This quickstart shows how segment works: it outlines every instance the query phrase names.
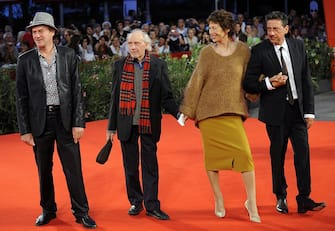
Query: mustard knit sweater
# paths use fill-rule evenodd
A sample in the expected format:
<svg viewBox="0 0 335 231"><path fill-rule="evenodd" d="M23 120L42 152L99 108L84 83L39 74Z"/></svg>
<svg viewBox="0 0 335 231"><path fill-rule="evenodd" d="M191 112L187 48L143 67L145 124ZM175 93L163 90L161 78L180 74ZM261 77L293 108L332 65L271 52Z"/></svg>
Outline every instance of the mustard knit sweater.
<svg viewBox="0 0 335 231"><path fill-rule="evenodd" d="M250 56L250 50L244 43L238 42L236 49L231 56L222 56L215 52L213 46L209 45L203 48L200 53L198 62L188 83L185 89L183 102L180 107L180 111L186 115L191 119L195 120L196 124L200 121L208 118L223 115L240 115L245 119L247 118L248 114L246 102L244 96L244 92L242 88L242 82Z"/></svg>

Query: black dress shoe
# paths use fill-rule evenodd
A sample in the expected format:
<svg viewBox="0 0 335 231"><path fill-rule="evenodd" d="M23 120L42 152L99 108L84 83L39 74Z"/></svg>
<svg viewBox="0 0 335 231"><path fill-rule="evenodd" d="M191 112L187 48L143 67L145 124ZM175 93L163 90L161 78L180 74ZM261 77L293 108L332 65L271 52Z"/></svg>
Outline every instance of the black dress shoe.
<svg viewBox="0 0 335 231"><path fill-rule="evenodd" d="M326 204L323 202L318 202L318 203L313 201L313 200L309 198L304 198L306 199L297 199L298 207L298 213L306 213L308 211L317 211L321 210L326 207Z"/></svg>
<svg viewBox="0 0 335 231"><path fill-rule="evenodd" d="M147 210L146 213L147 217L148 216L154 217L160 220L168 220L171 218L168 215L161 210Z"/></svg>
<svg viewBox="0 0 335 231"><path fill-rule="evenodd" d="M35 225L38 226L44 225L49 223L51 220L56 218L56 213L42 213L36 220Z"/></svg>
<svg viewBox="0 0 335 231"><path fill-rule="evenodd" d="M134 216L139 214L143 211L143 207L140 203L140 205L132 205L128 211L128 214L132 216Z"/></svg>
<svg viewBox="0 0 335 231"><path fill-rule="evenodd" d="M96 223L89 215L86 215L82 216L76 216L76 222L82 224L83 224L84 227L93 229L97 227Z"/></svg>
<svg viewBox="0 0 335 231"><path fill-rule="evenodd" d="M286 214L288 213L288 209L287 202L285 198L279 198L278 200L277 198L276 210L281 213Z"/></svg>

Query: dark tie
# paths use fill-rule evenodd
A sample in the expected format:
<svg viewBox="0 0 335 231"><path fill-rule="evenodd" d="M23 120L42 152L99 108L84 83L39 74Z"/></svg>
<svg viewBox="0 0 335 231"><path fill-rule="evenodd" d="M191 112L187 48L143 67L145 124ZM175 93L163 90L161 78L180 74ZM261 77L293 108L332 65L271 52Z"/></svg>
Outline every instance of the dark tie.
<svg viewBox="0 0 335 231"><path fill-rule="evenodd" d="M288 101L290 105L293 105L294 103L294 101L291 88L289 79L287 79L286 83L287 91ZM288 76L288 72L286 64L282 54L282 51L283 47L280 47L280 55L282 66L282 74Z"/></svg>

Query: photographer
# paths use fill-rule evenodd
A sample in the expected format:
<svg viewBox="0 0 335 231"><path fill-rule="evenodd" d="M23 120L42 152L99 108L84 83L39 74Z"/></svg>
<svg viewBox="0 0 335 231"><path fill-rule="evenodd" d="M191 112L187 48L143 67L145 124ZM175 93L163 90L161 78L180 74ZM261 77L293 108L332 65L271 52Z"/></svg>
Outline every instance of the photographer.
<svg viewBox="0 0 335 231"><path fill-rule="evenodd" d="M168 34L167 43L169 45L170 51L171 53L175 52L179 52L188 50L186 46L185 48L185 43L183 35L178 32L175 25L172 25Z"/></svg>

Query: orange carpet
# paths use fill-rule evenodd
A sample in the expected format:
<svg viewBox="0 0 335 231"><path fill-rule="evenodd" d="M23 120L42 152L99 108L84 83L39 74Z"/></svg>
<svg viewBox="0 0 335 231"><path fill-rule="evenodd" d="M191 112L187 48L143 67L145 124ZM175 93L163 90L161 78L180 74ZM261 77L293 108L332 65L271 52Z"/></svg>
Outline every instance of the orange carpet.
<svg viewBox="0 0 335 231"><path fill-rule="evenodd" d="M223 220L214 216L214 203L206 173L203 165L201 143L199 132L190 120L184 128L179 126L171 116L165 115L163 119L163 131L158 151L160 173L159 196L163 210L171 216L171 221L161 221L145 216L144 212L138 216L132 217L128 216L127 212L129 205L126 197L124 177L119 143L115 142L110 158L105 165L100 165L95 162L96 154L105 141L106 120L87 123L84 137L81 141L83 168L86 188L90 206L90 214L97 222L98 226L97 230L136 231L152 230L167 231L176 230L205 231L229 230L294 231L298 230L311 231L317 230L324 231L335 231L335 195L334 191L335 143L334 133L335 129L335 122L325 122L317 121L310 130L311 159L312 173L312 192L311 197L317 201L322 200L326 202L328 206L321 212L309 212L304 215L298 215L295 201L296 189L295 174L292 159L292 150L289 146L286 163L286 174L289 187L288 192L289 215L283 215L276 212L274 206L276 197L272 194L271 175L268 148L269 144L263 124L253 118L246 120L245 125L253 153L256 169L257 196L259 209L262 220L262 224L256 224L249 222L247 213L243 206L246 197L240 174L235 172L225 171L220 173L221 186L224 196L227 215ZM39 230L50 231L85 230L82 226L75 223L70 210L70 204L64 176L57 155L55 155L54 173L58 208L57 218L44 227L34 227L34 220L40 214L37 172L31 148L21 142L18 134L0 135L0 187L0 229L6 231L20 231Z"/></svg>

